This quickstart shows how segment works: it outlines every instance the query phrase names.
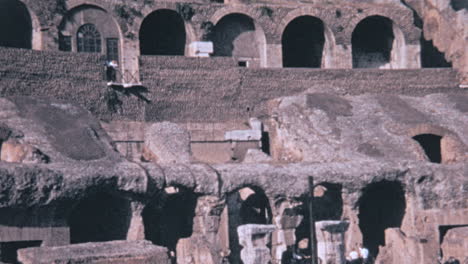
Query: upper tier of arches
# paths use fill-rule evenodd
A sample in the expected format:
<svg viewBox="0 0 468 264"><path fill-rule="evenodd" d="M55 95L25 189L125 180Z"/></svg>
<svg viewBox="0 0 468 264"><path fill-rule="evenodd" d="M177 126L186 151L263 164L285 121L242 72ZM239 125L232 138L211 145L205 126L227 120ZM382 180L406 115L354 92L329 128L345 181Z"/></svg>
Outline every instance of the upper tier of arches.
<svg viewBox="0 0 468 264"><path fill-rule="evenodd" d="M94 52L102 54L113 60L136 61L130 58L142 55L192 55L189 47L191 43L202 40L206 30L203 25L210 25L209 40L213 41L214 51L213 56L230 56L239 61L239 65L257 67L353 68L389 68L393 69L414 68L425 67L447 67L451 66L430 42L421 37L421 31L417 26L411 10L400 6L375 7L371 5L337 7L332 8L324 6L318 8L306 5L288 9L280 7L233 5L216 6L210 9L200 6L169 2L154 3L151 8L145 7L140 10L130 6L96 3L91 0L81 0L69 1L63 15L56 14L54 20L57 30L46 30L32 10L20 0L7 0L0 2L2 12L9 10L0 19L0 46L33 49L57 49L74 52ZM95 38L80 38L80 30L93 29ZM54 43L47 43L51 40L44 34L53 34ZM192 12L192 16L185 16L183 8ZM14 17L15 27L11 26Z"/></svg>

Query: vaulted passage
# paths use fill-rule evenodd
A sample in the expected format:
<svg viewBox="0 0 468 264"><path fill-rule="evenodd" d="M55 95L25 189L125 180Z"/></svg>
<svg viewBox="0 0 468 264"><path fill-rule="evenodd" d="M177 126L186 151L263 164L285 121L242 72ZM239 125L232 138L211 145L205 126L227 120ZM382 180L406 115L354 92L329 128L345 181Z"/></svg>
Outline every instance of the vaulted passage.
<svg viewBox="0 0 468 264"><path fill-rule="evenodd" d="M404 190L402 184L399 182L386 180L370 184L364 188L363 193L358 202L359 210L359 226L363 236L363 243L366 248L368 248L372 256L377 256L378 252L378 247L385 244L385 236L384 232L386 228L395 227L400 227L405 213L406 205Z"/></svg>
<svg viewBox="0 0 468 264"><path fill-rule="evenodd" d="M125 240L129 226L131 217L131 213L130 202L122 198L103 193L100 193L87 198L81 201L73 210L69 217L68 221L70 228L71 243L97 242L102 241Z"/></svg>
<svg viewBox="0 0 468 264"><path fill-rule="evenodd" d="M414 136L413 139L415 140L420 144L424 151L429 161L436 163L441 163L442 159L441 150L441 141L442 137L437 135L431 134L422 134L420 135Z"/></svg>
<svg viewBox="0 0 468 264"><path fill-rule="evenodd" d="M256 29L253 19L243 14L231 14L224 17L218 22L214 28L212 39L214 47L214 56L231 56L247 60L257 59L260 57L261 35L262 33Z"/></svg>
<svg viewBox="0 0 468 264"><path fill-rule="evenodd" d="M237 228L242 225L249 224L270 224L272 217L268 199L264 192L260 188L252 187L247 187L239 189L239 190L228 195L227 200L229 223L229 242L231 253L229 257L230 263L240 263L240 253L241 247L239 244L238 239Z"/></svg>
<svg viewBox="0 0 468 264"><path fill-rule="evenodd" d="M141 26L139 35L140 37L140 49L141 55L184 55L186 36L184 21L176 11L165 9L159 10L152 13L145 18Z"/></svg>
<svg viewBox="0 0 468 264"><path fill-rule="evenodd" d="M152 241L154 244L166 247L170 250L175 252L178 239L190 237L193 231L193 219L195 215L195 209L197 198L195 194L189 190L183 188L171 187L172 192L162 192L149 204L145 208L143 212L143 218L145 229L145 239Z"/></svg>
<svg viewBox="0 0 468 264"><path fill-rule="evenodd" d="M19 1L13 0L0 0L0 46L31 49L32 47L32 23L31 18L27 9L25 5Z"/></svg>
<svg viewBox="0 0 468 264"><path fill-rule="evenodd" d="M393 43L395 37L393 31L393 23L390 19L380 16L370 16L361 21L356 27L352 35L352 46L353 68L378 68L390 62Z"/></svg>
<svg viewBox="0 0 468 264"><path fill-rule="evenodd" d="M423 36L421 36L421 42L420 40L421 48L421 66L424 68L433 68L448 67L452 67L451 63L447 62L444 56L444 53L440 52L435 46L434 48L433 42L432 40L428 41L429 40L425 40Z"/></svg>
<svg viewBox="0 0 468 264"><path fill-rule="evenodd" d="M320 19L309 16L302 16L295 19L289 23L284 32L282 38L283 67L297 67L320 68L322 63L322 57L325 40L324 31L324 24Z"/></svg>

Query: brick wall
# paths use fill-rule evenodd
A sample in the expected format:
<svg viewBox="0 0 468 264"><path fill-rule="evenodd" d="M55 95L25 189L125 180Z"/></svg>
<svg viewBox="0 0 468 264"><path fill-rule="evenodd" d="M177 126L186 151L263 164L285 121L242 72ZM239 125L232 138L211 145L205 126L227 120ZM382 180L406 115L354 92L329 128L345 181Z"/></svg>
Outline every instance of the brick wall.
<svg viewBox="0 0 468 264"><path fill-rule="evenodd" d="M258 69L236 67L236 61L229 57L205 58L146 56L140 58L140 70L141 80L149 93L142 94L152 102L146 103L131 94L116 93L122 102L122 113L111 113L104 99L107 89L103 74L103 59L99 55L0 48L0 96L13 96L18 95L50 97L77 102L103 120L161 121L165 120L179 122L223 122L229 120L245 120L251 116L259 116L267 114L266 101L277 97L293 95L307 90L317 92L333 92L339 94L384 93L419 95L438 92L459 92L456 72L451 69L390 70L363 69L355 70L287 69Z"/></svg>
<svg viewBox="0 0 468 264"><path fill-rule="evenodd" d="M113 114L109 110L103 98L107 90L106 82L104 78L104 60L100 55L81 53L69 53L63 52L41 51L7 48L0 47L0 96L4 97L9 96L32 96L49 97L72 101L80 104L98 116L104 119L137 119L142 117L143 104L130 96L120 95L124 115Z"/></svg>
<svg viewBox="0 0 468 264"><path fill-rule="evenodd" d="M420 95L438 92L459 92L456 72L451 69L388 70L366 69L327 70L317 69L256 69L236 67L231 58L203 58L167 57L147 56L141 58L140 74L144 85L149 89L152 103L145 108L145 120L150 121L156 121L169 120L181 122L192 121L209 121L244 120L250 116L259 116L267 114L267 101L276 97L292 95L308 90L318 92L332 92L340 94L381 93L392 93L414 95Z"/></svg>

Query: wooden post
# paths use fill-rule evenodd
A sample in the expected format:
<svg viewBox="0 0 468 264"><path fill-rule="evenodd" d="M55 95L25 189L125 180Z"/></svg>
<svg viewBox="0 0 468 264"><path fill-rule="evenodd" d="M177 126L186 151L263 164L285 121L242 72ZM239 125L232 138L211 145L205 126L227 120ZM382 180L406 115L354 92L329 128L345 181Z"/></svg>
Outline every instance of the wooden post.
<svg viewBox="0 0 468 264"><path fill-rule="evenodd" d="M317 243L316 239L315 222L313 209L314 197L314 186L313 177L309 176L309 212L310 232L310 243L309 241L311 252L311 264L318 264L317 257L317 246L316 248Z"/></svg>

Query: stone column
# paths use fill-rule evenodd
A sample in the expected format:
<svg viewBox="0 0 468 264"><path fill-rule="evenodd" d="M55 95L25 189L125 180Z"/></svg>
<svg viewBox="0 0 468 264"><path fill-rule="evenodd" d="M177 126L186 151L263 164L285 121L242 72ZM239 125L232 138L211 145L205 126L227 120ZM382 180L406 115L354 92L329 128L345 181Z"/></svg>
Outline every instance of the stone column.
<svg viewBox="0 0 468 264"><path fill-rule="evenodd" d="M282 45L280 44L267 44L266 47L266 60L265 67L272 68L282 68Z"/></svg>
<svg viewBox="0 0 468 264"><path fill-rule="evenodd" d="M338 44L334 46L334 50L330 56L333 56L330 58L324 58L325 60L325 68L338 69L352 69L353 67L352 56L352 48L351 44Z"/></svg>
<svg viewBox="0 0 468 264"><path fill-rule="evenodd" d="M273 218L276 229L273 234L272 244L273 256L274 263L281 263L282 257L285 251L290 247L294 246L296 242L296 238L295 233L297 227L299 226L303 219L303 216L299 214L299 210L298 206L300 206L301 202L290 200L284 200L277 206L275 215Z"/></svg>
<svg viewBox="0 0 468 264"><path fill-rule="evenodd" d="M193 232L191 237L180 239L177 244L176 250L177 256L177 264L217 264L222 263L222 247L218 237L218 231L220 223L221 214L224 207L224 201L219 199L217 196L203 196L198 198L193 223Z"/></svg>
<svg viewBox="0 0 468 264"><path fill-rule="evenodd" d="M140 202L136 201L132 201L131 204L131 208L132 214L127 235L127 240L131 241L134 240L144 240L145 238L145 234L144 225L143 221L142 214L144 208L144 204Z"/></svg>
<svg viewBox="0 0 468 264"><path fill-rule="evenodd" d="M316 223L317 250L317 256L322 261L318 263L337 264L342 264L346 261L345 257L344 236L345 231L349 228L349 222L345 221L320 221Z"/></svg>
<svg viewBox="0 0 468 264"><path fill-rule="evenodd" d="M267 246L270 239L270 233L275 230L275 225L270 225L249 224L245 225L239 226L237 230L239 238L239 244L243 246L243 248L241 251L241 257L243 264L269 264L271 260L271 256L270 251Z"/></svg>

